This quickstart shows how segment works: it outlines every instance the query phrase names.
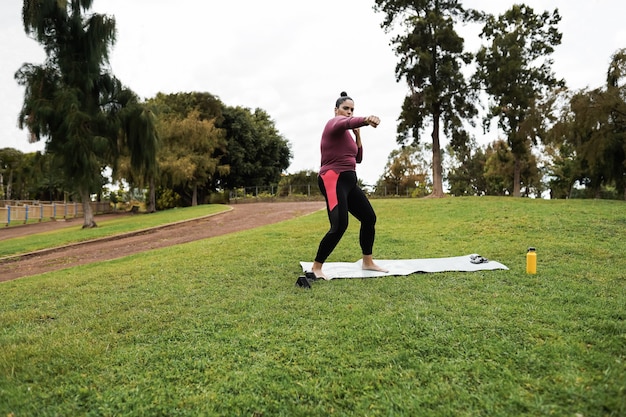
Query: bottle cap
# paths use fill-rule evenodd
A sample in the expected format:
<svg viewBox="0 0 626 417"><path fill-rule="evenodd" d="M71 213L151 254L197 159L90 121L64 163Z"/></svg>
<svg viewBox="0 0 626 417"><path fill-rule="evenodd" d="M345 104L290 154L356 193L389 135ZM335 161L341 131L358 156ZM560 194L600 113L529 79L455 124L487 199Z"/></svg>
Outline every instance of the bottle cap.
<svg viewBox="0 0 626 417"><path fill-rule="evenodd" d="M536 250L535 247L529 247L528 250L529 252L532 251L534 252Z"/></svg>

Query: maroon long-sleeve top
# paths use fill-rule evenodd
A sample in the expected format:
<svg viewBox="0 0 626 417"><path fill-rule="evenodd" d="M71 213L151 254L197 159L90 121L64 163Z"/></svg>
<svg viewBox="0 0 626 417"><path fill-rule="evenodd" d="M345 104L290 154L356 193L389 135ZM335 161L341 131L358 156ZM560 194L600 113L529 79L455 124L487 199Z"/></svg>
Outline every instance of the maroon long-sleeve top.
<svg viewBox="0 0 626 417"><path fill-rule="evenodd" d="M366 126L365 117L354 117L336 116L328 121L323 131L320 145L321 153L321 162L320 175L330 170L340 173L346 171L352 171L356 170L356 163L360 163L362 159L362 148L357 146L355 140L351 135L350 130L361 127Z"/></svg>

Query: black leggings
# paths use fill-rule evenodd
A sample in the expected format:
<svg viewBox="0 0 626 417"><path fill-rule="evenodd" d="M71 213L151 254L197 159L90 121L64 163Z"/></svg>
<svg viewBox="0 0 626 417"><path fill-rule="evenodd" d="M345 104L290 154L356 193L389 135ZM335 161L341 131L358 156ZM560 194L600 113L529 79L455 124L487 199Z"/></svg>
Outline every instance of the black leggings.
<svg viewBox="0 0 626 417"><path fill-rule="evenodd" d="M330 223L330 229L323 238L320 243L315 261L324 263L328 257L336 247L348 226L348 213L350 213L361 222L359 240L363 255L371 255L375 236L376 215L369 201L357 184L356 171L346 171L339 174L333 171L328 171L317 178L319 187L326 200L328 216Z"/></svg>

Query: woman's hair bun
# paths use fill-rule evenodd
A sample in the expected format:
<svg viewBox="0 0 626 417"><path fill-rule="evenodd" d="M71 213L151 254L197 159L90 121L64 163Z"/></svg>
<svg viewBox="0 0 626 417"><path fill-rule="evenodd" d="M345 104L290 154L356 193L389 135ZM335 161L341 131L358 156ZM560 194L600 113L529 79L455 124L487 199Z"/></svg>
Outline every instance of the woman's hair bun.
<svg viewBox="0 0 626 417"><path fill-rule="evenodd" d="M342 91L339 98L336 101L335 107L338 108L341 104L342 103L347 100L352 100L347 94L345 91Z"/></svg>

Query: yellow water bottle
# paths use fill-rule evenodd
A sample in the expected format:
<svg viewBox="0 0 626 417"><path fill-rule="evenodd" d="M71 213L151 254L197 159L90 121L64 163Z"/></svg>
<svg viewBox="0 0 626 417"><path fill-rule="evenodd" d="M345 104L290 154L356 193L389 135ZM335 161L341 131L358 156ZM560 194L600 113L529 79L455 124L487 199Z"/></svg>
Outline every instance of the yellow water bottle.
<svg viewBox="0 0 626 417"><path fill-rule="evenodd" d="M536 251L534 247L530 247L527 252L526 259L526 270L527 274L536 274L537 260L537 256Z"/></svg>

